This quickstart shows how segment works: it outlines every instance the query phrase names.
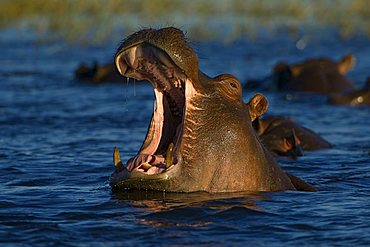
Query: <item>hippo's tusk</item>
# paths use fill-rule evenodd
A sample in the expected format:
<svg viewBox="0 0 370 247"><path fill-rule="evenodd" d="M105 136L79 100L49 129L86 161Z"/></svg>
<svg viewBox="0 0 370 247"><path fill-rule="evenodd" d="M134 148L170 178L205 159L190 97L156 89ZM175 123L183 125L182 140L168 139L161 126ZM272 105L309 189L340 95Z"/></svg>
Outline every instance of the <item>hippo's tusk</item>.
<svg viewBox="0 0 370 247"><path fill-rule="evenodd" d="M146 171L152 167L152 165L148 163L144 163L139 167L145 170Z"/></svg>
<svg viewBox="0 0 370 247"><path fill-rule="evenodd" d="M113 161L115 168L115 170L116 172L120 172L124 170L125 168L121 160L119 151L117 147L115 147L113 155Z"/></svg>
<svg viewBox="0 0 370 247"><path fill-rule="evenodd" d="M165 162L166 168L169 168L173 163L173 153L174 145L175 144L171 143L168 148L167 150Z"/></svg>

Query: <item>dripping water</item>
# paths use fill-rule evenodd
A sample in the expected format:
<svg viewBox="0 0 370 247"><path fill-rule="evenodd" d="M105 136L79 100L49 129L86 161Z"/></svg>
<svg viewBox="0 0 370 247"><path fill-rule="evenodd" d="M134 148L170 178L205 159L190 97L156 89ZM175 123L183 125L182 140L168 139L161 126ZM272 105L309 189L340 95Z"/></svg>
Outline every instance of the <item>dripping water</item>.
<svg viewBox="0 0 370 247"><path fill-rule="evenodd" d="M123 107L125 112L129 111L128 110L128 92L129 82L130 78L128 77L126 77L126 86L124 92L124 107Z"/></svg>
<svg viewBox="0 0 370 247"><path fill-rule="evenodd" d="M134 93L134 97L136 97L136 79L135 78L133 79L134 83L133 89Z"/></svg>

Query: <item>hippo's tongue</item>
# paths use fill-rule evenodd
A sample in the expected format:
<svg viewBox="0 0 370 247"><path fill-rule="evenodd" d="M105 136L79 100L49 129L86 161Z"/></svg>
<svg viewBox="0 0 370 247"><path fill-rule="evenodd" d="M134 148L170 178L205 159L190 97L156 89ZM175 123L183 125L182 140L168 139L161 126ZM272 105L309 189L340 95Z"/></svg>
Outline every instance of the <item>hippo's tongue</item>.
<svg viewBox="0 0 370 247"><path fill-rule="evenodd" d="M165 159L162 155L158 155L142 154L138 154L138 155L134 157L127 161L127 168L130 172L131 171L143 164L149 164L152 166L157 166L164 165Z"/></svg>
<svg viewBox="0 0 370 247"><path fill-rule="evenodd" d="M139 154L133 158L129 159L127 163L127 170L131 172L132 171L136 169L146 173L147 174L151 175L152 174L157 174L167 170L168 169L173 165L174 161L173 153L174 145L175 144L171 143L168 149L165 158L161 155Z"/></svg>

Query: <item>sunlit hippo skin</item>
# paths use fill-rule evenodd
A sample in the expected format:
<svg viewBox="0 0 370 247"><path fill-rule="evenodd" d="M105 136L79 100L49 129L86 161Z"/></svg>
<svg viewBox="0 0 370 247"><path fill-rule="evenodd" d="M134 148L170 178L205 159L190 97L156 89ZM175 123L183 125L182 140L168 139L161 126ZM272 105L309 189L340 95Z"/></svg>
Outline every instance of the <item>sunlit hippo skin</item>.
<svg viewBox="0 0 370 247"><path fill-rule="evenodd" d="M275 157L280 156L287 156L293 158L303 155L303 151L311 151L320 149L331 148L331 144L316 133L309 129L301 126L296 123L290 118L279 116L269 116L262 118L257 118L253 121L253 125L261 141L266 147Z"/></svg>
<svg viewBox="0 0 370 247"><path fill-rule="evenodd" d="M345 56L337 62L327 58L315 58L304 61L305 62L290 65L281 61L275 65L272 75L264 80L260 81L247 82L247 86L254 87L261 87L265 89L281 91L300 92L307 92L328 94L344 92L354 89L354 84L345 76L353 67L355 63L355 57L350 54Z"/></svg>
<svg viewBox="0 0 370 247"><path fill-rule="evenodd" d="M328 101L331 105L332 104L351 105L352 106L370 105L370 77L368 77L366 82L363 88L361 89L351 91L338 94L333 94L329 95Z"/></svg>
<svg viewBox="0 0 370 247"><path fill-rule="evenodd" d="M250 122L266 111L268 103L264 95L256 94L246 105L242 99L242 89L238 79L226 73L211 79L198 69L198 57L188 44L182 31L172 27L157 30L153 29L145 29L133 34L123 41L116 54L115 62L120 73L125 76L150 81L153 86L156 97L153 116L144 142L137 155L127 161L126 166L122 163L118 149L114 150L113 159L115 170L110 179L110 184L113 190L134 189L156 190L174 192L190 192L201 191L212 192L263 191L304 190L314 191L315 189L300 179L283 171L269 153L261 144Z"/></svg>

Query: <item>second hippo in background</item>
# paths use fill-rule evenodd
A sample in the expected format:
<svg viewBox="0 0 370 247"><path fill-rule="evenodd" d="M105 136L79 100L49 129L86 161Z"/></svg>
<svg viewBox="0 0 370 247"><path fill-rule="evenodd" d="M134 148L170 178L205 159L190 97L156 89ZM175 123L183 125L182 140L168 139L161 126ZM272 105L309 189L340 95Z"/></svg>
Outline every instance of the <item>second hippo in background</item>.
<svg viewBox="0 0 370 247"><path fill-rule="evenodd" d="M362 105L370 105L370 77L368 77L366 82L363 88L357 90L353 90L348 92L333 94L329 95L329 100L328 98L329 103L334 104L349 105L353 106Z"/></svg>
<svg viewBox="0 0 370 247"><path fill-rule="evenodd" d="M101 65L96 62L94 62L94 63L91 67L83 63L79 65L79 66L75 71L75 77L80 80L96 83L111 82L124 82L125 78L122 77L113 63L110 63Z"/></svg>
<svg viewBox="0 0 370 247"><path fill-rule="evenodd" d="M79 66L75 71L75 77L80 80L81 80L98 84L100 83L113 82L128 82L128 78L121 75L119 73L114 63L101 64L101 65L96 62L94 62L93 66L89 66L83 63L79 65Z"/></svg>
<svg viewBox="0 0 370 247"><path fill-rule="evenodd" d="M355 58L351 53L342 57L338 62L327 58L315 58L307 60L301 63L289 64L282 62L277 63L273 69L273 73L266 79L258 81L247 82L247 86L252 87L261 87L268 90L307 92L311 92L327 94L344 92L354 89L354 84L345 76L354 66L355 62Z"/></svg>
<svg viewBox="0 0 370 247"><path fill-rule="evenodd" d="M269 116L262 118L258 118L252 123L261 141L274 157L285 156L295 159L299 156L303 156L303 151L309 151L321 149L330 148L331 144L316 133L309 129L301 126L296 123L290 118L279 116Z"/></svg>

